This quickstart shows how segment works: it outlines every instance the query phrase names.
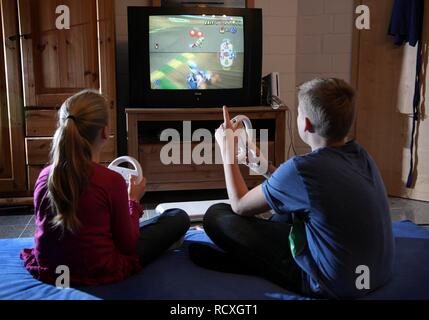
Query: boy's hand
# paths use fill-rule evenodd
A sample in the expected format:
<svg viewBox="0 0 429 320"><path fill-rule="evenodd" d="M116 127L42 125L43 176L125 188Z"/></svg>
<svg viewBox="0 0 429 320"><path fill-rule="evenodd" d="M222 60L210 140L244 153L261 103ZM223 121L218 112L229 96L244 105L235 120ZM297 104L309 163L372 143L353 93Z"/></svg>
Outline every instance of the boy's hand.
<svg viewBox="0 0 429 320"><path fill-rule="evenodd" d="M231 126L231 122L229 113L228 109L225 105L223 108L224 122L217 130L215 136L218 144L220 148L223 160L225 164L233 164L235 159L235 139L233 130Z"/></svg>
<svg viewBox="0 0 429 320"><path fill-rule="evenodd" d="M140 202L141 198L145 195L146 191L146 186L147 182L146 178L143 177L142 181L138 184L136 184L136 177L131 175L130 174L128 189L129 199L136 202Z"/></svg>

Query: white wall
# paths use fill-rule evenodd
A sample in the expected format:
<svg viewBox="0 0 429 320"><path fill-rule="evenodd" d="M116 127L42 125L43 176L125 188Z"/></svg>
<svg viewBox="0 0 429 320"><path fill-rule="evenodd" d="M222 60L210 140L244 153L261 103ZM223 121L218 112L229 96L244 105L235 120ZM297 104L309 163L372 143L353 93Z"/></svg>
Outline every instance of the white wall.
<svg viewBox="0 0 429 320"><path fill-rule="evenodd" d="M293 119L293 140L298 153L304 153L309 151L308 147L300 140L296 131L297 99L297 86L316 77L338 77L347 81L351 80L352 31L354 13L353 0L256 0L256 6L263 9L264 27L264 57L263 70L264 74L274 71L280 72L282 93L281 98L285 101L292 111ZM287 132L287 142L291 137Z"/></svg>
<svg viewBox="0 0 429 320"><path fill-rule="evenodd" d="M298 3L302 0L255 0L255 7L263 9L263 75L276 71L280 73L281 94L280 98L289 106L291 110L295 110L296 102L296 76L297 68L296 69L297 50ZM296 132L291 134L286 131L286 154L292 138L295 141ZM293 127L295 131L295 119L292 119Z"/></svg>
<svg viewBox="0 0 429 320"><path fill-rule="evenodd" d="M299 0L298 9L297 42L296 77L295 81L298 86L307 81L317 77L335 77L343 79L350 82L351 78L352 48L352 35L354 23L354 0ZM295 136L294 140L297 147L298 153L306 153L309 149L297 136L295 128Z"/></svg>
<svg viewBox="0 0 429 320"><path fill-rule="evenodd" d="M338 77L350 82L351 76L352 34L354 11L354 0L299 0L298 11L297 42L297 53L296 80L298 84L311 79L317 76L330 77Z"/></svg>
<svg viewBox="0 0 429 320"><path fill-rule="evenodd" d="M289 105L295 105L296 97L295 93L296 77L296 42L298 11L298 2L301 0L255 0L255 6L263 9L263 36L264 40L263 49L263 75L276 71L281 73L281 98Z"/></svg>

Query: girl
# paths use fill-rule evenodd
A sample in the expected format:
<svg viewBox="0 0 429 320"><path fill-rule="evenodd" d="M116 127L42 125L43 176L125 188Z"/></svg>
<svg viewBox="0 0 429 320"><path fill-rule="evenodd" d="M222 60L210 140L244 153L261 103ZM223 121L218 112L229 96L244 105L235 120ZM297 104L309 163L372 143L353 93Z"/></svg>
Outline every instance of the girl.
<svg viewBox="0 0 429 320"><path fill-rule="evenodd" d="M21 254L26 267L35 278L48 283L55 283L57 266L69 267L71 285L99 285L120 281L139 270L167 250L185 234L189 227L189 219L185 212L178 210L171 210L139 227L139 218L144 214L139 202L145 193L146 185L145 179L138 185L131 177L128 191L123 177L99 164L101 150L106 143L109 135L108 118L109 111L107 102L98 92L86 90L71 97L63 104L59 112L59 124L53 140L51 155L51 164L42 171L35 185L34 198L36 228L34 249L24 249Z"/></svg>

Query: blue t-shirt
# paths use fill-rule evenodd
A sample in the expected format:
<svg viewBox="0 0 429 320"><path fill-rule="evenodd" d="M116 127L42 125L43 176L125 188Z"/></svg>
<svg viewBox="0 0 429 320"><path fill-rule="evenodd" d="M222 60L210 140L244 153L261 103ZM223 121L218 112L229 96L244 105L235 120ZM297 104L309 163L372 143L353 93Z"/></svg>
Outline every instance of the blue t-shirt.
<svg viewBox="0 0 429 320"><path fill-rule="evenodd" d="M288 215L291 223L295 226L303 225L303 248L295 248L295 260L304 272L304 291L315 296L346 299L358 298L386 284L392 275L394 252L394 242L388 200L384 185L378 169L374 161L362 147L355 142L351 142L340 148L321 148L307 155L295 157L282 165L262 186L267 202L276 213ZM369 267L369 290L359 290L356 283L361 273L359 266Z"/></svg>

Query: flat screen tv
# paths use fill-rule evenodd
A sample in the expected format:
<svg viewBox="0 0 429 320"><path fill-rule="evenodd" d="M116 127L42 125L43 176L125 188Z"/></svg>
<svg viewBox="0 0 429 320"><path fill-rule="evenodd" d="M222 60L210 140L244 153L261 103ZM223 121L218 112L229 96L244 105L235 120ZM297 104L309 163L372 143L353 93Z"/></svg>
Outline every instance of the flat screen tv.
<svg viewBox="0 0 429 320"><path fill-rule="evenodd" d="M256 106L260 104L261 95L262 43L262 14L260 9L214 8L192 8L128 7L130 96L130 107L218 107L225 104L231 106Z"/></svg>

